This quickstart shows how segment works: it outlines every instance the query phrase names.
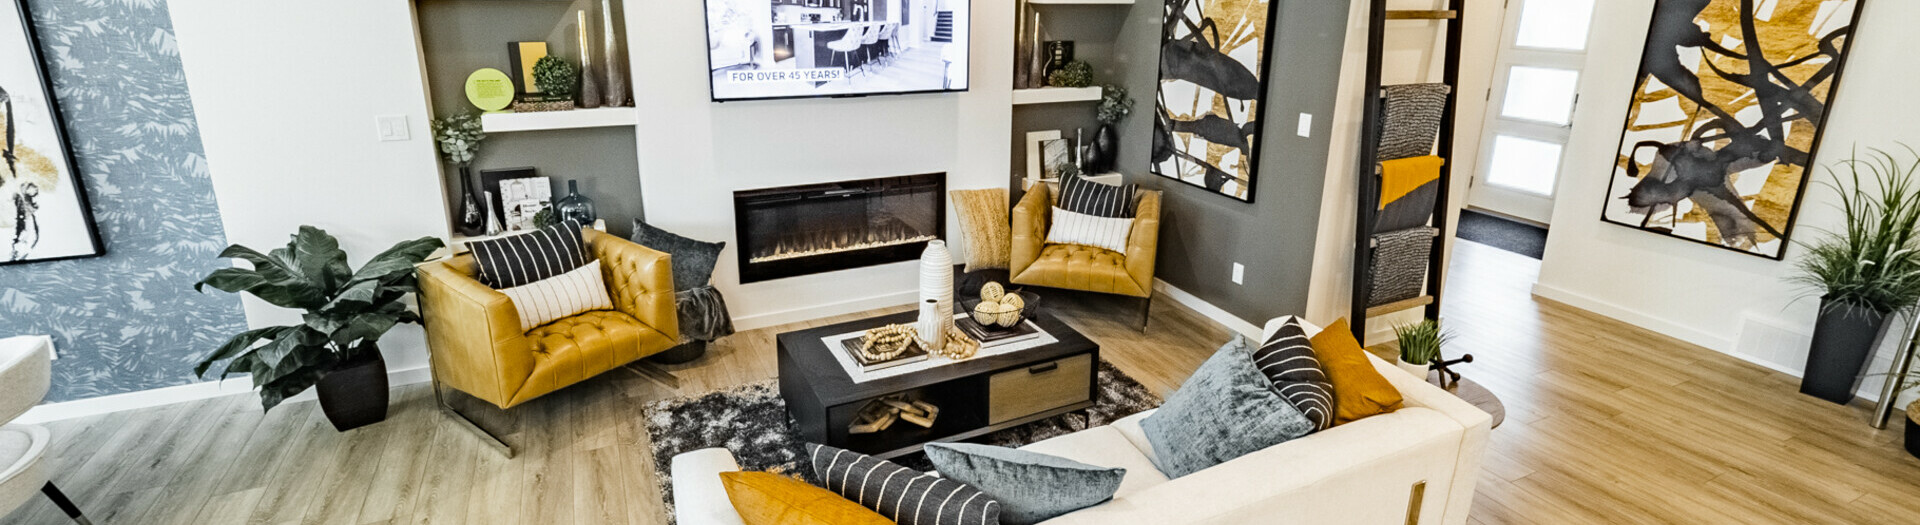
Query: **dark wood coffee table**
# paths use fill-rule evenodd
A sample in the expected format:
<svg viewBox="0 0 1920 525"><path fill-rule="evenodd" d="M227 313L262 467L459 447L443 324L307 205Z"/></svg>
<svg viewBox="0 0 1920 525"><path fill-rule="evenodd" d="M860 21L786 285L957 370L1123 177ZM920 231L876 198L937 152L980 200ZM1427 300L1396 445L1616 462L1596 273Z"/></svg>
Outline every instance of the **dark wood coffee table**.
<svg viewBox="0 0 1920 525"><path fill-rule="evenodd" d="M957 441L1094 406L1099 345L1044 313L1031 319L1059 342L1004 354L979 357L930 369L855 384L833 355L821 338L898 323L913 323L918 312L906 312L778 335L778 374L781 394L804 439L886 459L919 451L925 443ZM849 428L862 408L876 398L905 393L939 406L940 411L932 429L902 421L879 433L851 434Z"/></svg>

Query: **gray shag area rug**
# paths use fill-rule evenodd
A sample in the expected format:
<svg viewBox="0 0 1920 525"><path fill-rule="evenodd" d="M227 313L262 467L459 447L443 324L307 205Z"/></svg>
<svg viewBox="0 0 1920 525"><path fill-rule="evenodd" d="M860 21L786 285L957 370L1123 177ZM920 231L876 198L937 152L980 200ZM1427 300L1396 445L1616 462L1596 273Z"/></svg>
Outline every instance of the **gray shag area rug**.
<svg viewBox="0 0 1920 525"><path fill-rule="evenodd" d="M722 447L732 451L743 470L772 472L814 481L810 469L804 467L803 442L786 410L776 382L772 380L692 397L649 402L644 410L660 488L669 518L674 515L670 463L673 456L698 449ZM1103 359L1098 368L1098 397L1095 407L988 434L970 442L1009 447L1016 447L1106 424L1160 406L1161 400L1138 382ZM934 470L921 452L891 460L916 471Z"/></svg>

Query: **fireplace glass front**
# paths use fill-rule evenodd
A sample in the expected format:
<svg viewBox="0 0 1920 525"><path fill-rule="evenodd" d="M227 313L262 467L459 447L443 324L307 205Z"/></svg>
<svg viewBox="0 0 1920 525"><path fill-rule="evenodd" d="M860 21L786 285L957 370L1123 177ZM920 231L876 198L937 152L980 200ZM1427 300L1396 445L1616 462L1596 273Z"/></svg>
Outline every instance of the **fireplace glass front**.
<svg viewBox="0 0 1920 525"><path fill-rule="evenodd" d="M945 173L929 174L745 191L734 194L741 281L747 283L918 259L928 242L945 237Z"/></svg>

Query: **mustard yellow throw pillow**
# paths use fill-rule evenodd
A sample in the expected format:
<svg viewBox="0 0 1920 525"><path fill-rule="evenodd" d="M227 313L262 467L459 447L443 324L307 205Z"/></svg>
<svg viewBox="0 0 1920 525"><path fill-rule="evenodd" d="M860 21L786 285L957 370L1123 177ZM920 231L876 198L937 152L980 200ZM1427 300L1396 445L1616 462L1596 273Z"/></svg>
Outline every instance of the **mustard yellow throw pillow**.
<svg viewBox="0 0 1920 525"><path fill-rule="evenodd" d="M1404 401L1397 389L1380 374L1367 356L1365 350L1354 337L1348 321L1343 319L1327 327L1309 341L1331 384L1335 403L1335 426L1399 409Z"/></svg>
<svg viewBox="0 0 1920 525"><path fill-rule="evenodd" d="M792 478L765 472L728 472L720 474L731 503L746 525L894 525L893 521L834 493Z"/></svg>
<svg viewBox="0 0 1920 525"><path fill-rule="evenodd" d="M1011 256L1011 224L1008 191L1003 188L978 190L957 190L949 192L966 238L965 271L971 272L987 269L1009 269Z"/></svg>

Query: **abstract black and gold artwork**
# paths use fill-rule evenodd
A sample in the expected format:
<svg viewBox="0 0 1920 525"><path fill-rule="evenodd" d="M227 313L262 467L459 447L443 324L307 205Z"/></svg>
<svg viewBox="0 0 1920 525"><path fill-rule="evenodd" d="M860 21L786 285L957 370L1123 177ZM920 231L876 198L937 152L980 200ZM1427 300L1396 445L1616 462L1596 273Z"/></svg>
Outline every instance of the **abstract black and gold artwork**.
<svg viewBox="0 0 1920 525"><path fill-rule="evenodd" d="M33 31L21 1L0 2L0 265L57 260L102 255L104 250L65 132Z"/></svg>
<svg viewBox="0 0 1920 525"><path fill-rule="evenodd" d="M1272 3L1264 0L1165 0L1151 165L1152 172L1248 202L1253 202L1262 104L1265 95Z"/></svg>
<svg viewBox="0 0 1920 525"><path fill-rule="evenodd" d="M1774 259L1782 259L1818 148L1825 121L1854 36L1862 0L1659 0L1656 5L1602 217L1607 222Z"/></svg>

